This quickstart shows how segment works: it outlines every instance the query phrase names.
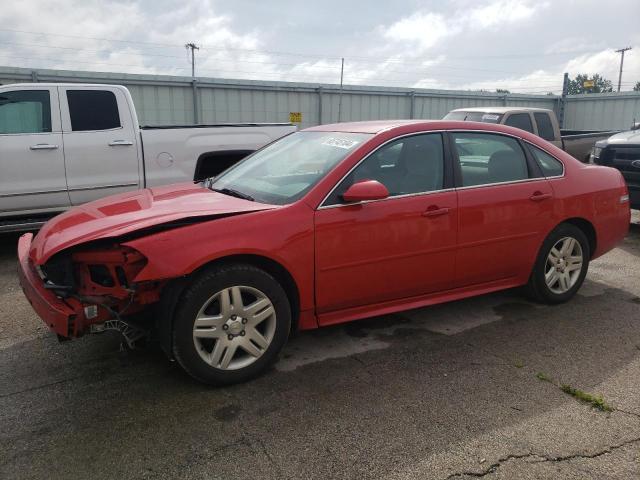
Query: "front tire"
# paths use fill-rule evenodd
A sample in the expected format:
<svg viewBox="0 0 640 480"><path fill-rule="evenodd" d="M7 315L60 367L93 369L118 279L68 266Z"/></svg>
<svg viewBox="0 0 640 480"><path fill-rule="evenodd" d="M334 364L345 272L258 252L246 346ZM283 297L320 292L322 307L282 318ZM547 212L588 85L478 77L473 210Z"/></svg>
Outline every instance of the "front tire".
<svg viewBox="0 0 640 480"><path fill-rule="evenodd" d="M560 225L553 230L544 241L539 253L527 287L529 295L534 299L542 303L557 304L570 300L577 292L581 286L586 276L591 255L589 243L583 231L574 225L565 223Z"/></svg>
<svg viewBox="0 0 640 480"><path fill-rule="evenodd" d="M260 374L273 363L287 340L291 323L291 311L287 296L280 284L268 273L251 265L235 264L213 267L202 272L184 292L176 310L173 333L173 352L176 359L187 373L196 379L207 384L222 385L243 382Z"/></svg>

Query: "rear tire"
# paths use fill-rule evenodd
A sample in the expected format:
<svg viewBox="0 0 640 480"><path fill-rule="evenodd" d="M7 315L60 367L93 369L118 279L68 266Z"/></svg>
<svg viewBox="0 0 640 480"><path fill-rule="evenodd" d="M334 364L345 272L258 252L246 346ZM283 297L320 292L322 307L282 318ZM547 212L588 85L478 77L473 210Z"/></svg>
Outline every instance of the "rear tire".
<svg viewBox="0 0 640 480"><path fill-rule="evenodd" d="M199 274L185 290L176 309L173 331L173 352L176 359L186 372L199 381L207 384L222 385L244 382L262 373L276 360L278 354L287 341L291 323L291 311L287 295L279 283L267 272L248 264L234 264L209 268Z"/></svg>
<svg viewBox="0 0 640 480"><path fill-rule="evenodd" d="M572 224L564 223L557 227L547 236L540 250L527 286L527 292L530 297L539 302L549 304L556 304L563 303L571 299L577 292L581 286L587 273L591 254L588 239L581 229Z"/></svg>

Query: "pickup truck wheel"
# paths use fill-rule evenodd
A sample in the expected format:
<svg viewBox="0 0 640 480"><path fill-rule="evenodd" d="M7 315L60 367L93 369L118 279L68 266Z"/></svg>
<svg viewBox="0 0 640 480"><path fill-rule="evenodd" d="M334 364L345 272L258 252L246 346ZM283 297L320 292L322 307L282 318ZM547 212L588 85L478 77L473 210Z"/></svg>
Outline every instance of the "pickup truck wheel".
<svg viewBox="0 0 640 480"><path fill-rule="evenodd" d="M548 235L541 248L527 287L529 295L534 299L543 303L554 304L566 302L574 296L581 286L587 273L590 256L589 243L584 233L576 226L569 224L561 224Z"/></svg>
<svg viewBox="0 0 640 480"><path fill-rule="evenodd" d="M219 385L243 382L261 373L274 361L287 340L291 322L290 306L285 291L269 273L250 265L237 264L212 268L201 273L185 291L177 308L174 320L173 341L174 356L183 368L196 379L205 383Z"/></svg>

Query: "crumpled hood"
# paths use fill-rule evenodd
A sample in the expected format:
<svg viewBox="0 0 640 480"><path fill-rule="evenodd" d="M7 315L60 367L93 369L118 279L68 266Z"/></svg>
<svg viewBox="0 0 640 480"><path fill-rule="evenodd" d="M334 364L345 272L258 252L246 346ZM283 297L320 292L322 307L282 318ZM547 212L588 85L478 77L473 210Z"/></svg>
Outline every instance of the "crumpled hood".
<svg viewBox="0 0 640 480"><path fill-rule="evenodd" d="M111 238L167 223L190 218L222 216L278 208L277 206L249 201L217 193L203 187L199 184L186 183L142 190L111 196L76 207L54 218L45 224L34 239L30 251L30 258L37 264L43 264L56 253L73 246L98 239Z"/></svg>

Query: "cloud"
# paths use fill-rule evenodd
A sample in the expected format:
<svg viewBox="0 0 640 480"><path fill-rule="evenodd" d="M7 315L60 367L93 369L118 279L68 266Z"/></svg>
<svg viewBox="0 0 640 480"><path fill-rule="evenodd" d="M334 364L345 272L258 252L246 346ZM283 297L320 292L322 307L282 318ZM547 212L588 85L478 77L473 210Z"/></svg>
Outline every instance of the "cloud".
<svg viewBox="0 0 640 480"><path fill-rule="evenodd" d="M520 0L497 0L476 8L471 9L468 13L462 15L461 22L470 28L481 30L497 26L504 27L530 18L538 11L549 6L548 2L540 2L532 3Z"/></svg>
<svg viewBox="0 0 640 480"><path fill-rule="evenodd" d="M488 90L493 91L497 88L506 89L516 93L530 92L543 94L550 92L557 94L562 93L562 83L564 72L568 72L572 78L579 74L593 75L597 73L612 81L614 91L617 87L620 59L620 54L611 49L607 49L593 54L583 54L573 58L554 70L539 70L520 76L496 78L487 81L469 82L458 87L469 90ZM622 83L622 90L631 90L632 86L640 79L640 55L626 55ZM635 46L632 51L640 51L640 46ZM450 85L440 88L451 88ZM420 87L420 81L415 85Z"/></svg>
<svg viewBox="0 0 640 480"><path fill-rule="evenodd" d="M447 2L430 2L433 8L416 7L416 0L399 0L370 9L370 0L327 0L311 7L294 0L282 0L277 9L267 2L204 0L25 0L7 3L0 11L0 27L49 34L41 36L0 30L0 64L11 66L113 72L190 75L190 62L183 44L193 41L202 48L196 52L196 75L206 77L334 83L340 82L340 57L345 57L345 83L407 87L482 89L508 88L513 91L558 91L564 73L601 73L616 83L619 57L613 50L629 42L638 46L640 39L631 10L638 0L613 0L627 3L629 14L621 17L614 9L601 9L594 15L598 0L583 0L580 9L555 1L551 11L549 2L526 0L451 0ZM625 56L625 84L640 80L640 47ZM596 39L584 33L593 29L596 21L599 34Z"/></svg>
<svg viewBox="0 0 640 480"><path fill-rule="evenodd" d="M434 13L419 13L419 12L394 22L388 27L382 29L382 33L385 38L398 42L410 41L416 43L423 49L428 49L447 36L457 33L457 28L449 24L442 15Z"/></svg>
<svg viewBox="0 0 640 480"><path fill-rule="evenodd" d="M620 54L611 49L606 49L595 54L585 55L581 55L570 60L565 67L565 71L572 72L572 76L582 73L592 75L597 73L612 81L615 88L617 85L620 62ZM640 80L640 45L635 45L631 51L626 52L624 63L623 81L627 86L632 82Z"/></svg>
<svg viewBox="0 0 640 480"><path fill-rule="evenodd" d="M484 81L472 82L461 85L461 89L472 90L480 90L495 91L495 89L506 89L513 93L523 93L527 92L531 93L544 94L551 92L557 94L561 93L563 80L562 73L555 73L543 70L539 70L517 77L505 77Z"/></svg>
<svg viewBox="0 0 640 480"><path fill-rule="evenodd" d="M479 31L496 27L507 28L514 24L528 19L541 10L549 6L548 2L539 2L533 3L523 0L492 0L483 5L472 8L459 8L446 17L442 14L429 11L419 11L398 20L386 27L380 27L383 37L396 42L413 42L423 50L429 49L445 38L473 31Z"/></svg>

